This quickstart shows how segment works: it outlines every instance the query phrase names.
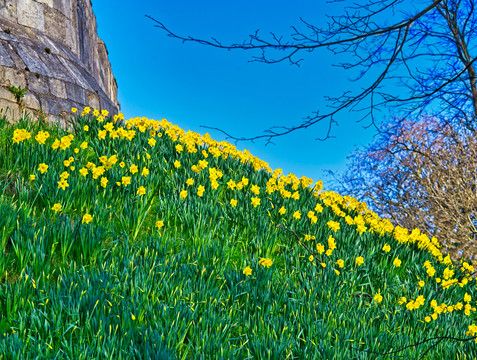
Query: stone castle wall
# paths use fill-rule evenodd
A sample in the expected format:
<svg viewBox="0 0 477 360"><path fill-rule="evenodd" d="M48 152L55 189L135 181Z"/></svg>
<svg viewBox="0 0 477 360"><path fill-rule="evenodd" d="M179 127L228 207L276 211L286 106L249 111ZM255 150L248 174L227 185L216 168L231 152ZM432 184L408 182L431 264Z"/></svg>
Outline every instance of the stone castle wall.
<svg viewBox="0 0 477 360"><path fill-rule="evenodd" d="M64 125L69 118L72 106L81 109L87 106L98 109L105 109L113 114L118 113L120 107L117 98L117 84L113 74L104 42L98 37L96 19L92 9L91 0L0 0L0 108L13 110L19 115L20 108L13 95L8 89L10 85L27 89L22 106L36 117L43 115L48 122L60 122Z"/></svg>

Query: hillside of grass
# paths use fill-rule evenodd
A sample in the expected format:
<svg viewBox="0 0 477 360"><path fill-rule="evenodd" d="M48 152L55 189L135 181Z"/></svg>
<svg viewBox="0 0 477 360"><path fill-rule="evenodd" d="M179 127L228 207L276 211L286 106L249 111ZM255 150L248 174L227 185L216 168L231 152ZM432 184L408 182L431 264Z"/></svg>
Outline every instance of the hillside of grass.
<svg viewBox="0 0 477 360"><path fill-rule="evenodd" d="M87 108L76 113L70 130L32 120L26 115L18 119L0 118L0 359L420 359L477 359L476 288L471 262L454 263L442 253L438 239L394 226L351 197L324 190L321 182L270 169L267 163L226 142L215 142L210 136L183 130L165 120L158 121L139 117L124 121L121 114L110 117L108 113Z"/></svg>

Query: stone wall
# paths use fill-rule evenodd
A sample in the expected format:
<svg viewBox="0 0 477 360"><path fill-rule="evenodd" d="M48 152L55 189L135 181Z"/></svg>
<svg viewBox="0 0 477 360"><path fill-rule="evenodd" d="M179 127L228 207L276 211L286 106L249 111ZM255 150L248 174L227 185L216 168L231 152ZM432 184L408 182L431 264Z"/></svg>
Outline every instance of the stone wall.
<svg viewBox="0 0 477 360"><path fill-rule="evenodd" d="M27 89L22 106L36 117L43 115L48 122L59 122L64 125L69 118L71 107L81 109L87 106L98 109L105 109L113 114L118 113L120 107L117 98L117 84L112 72L104 42L98 37L96 19L92 9L91 0L0 0L0 108L13 110L17 115L21 109L14 96L8 89L10 85Z"/></svg>

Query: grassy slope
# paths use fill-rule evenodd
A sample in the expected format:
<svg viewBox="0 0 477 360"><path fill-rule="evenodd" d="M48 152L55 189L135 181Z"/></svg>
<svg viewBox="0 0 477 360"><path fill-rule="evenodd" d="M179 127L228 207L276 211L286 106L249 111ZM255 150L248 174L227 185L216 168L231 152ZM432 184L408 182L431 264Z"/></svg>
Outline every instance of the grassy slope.
<svg viewBox="0 0 477 360"><path fill-rule="evenodd" d="M69 146L65 131L54 127L45 128L23 119L13 128L0 119L0 251L6 253L0 259L0 359L180 358L216 359L289 358L331 359L418 358L425 354L427 359L476 359L475 339L465 335L475 320L475 283L464 275L474 270L466 264L455 266L441 254L436 240L389 225L353 199L312 187L307 180L268 171L267 164L231 146L194 133L187 133L163 120L131 119L121 131L109 118L99 123L96 116L86 115L75 118L74 138ZM35 138L39 131L50 132L43 146ZM57 185L66 170L68 187L63 190ZM415 344L442 335L467 340L438 339ZM50 166L44 175L38 170L41 162ZM85 213L93 216L91 223L82 223ZM25 129L31 135L26 137L14 129ZM333 231L331 221L339 223L339 230ZM59 212L52 210L54 204L62 204ZM82 168L89 169L86 177L79 173ZM252 198L260 199L260 205L253 206ZM60 149L51 147L59 139ZM128 186L121 181L131 176ZM202 168L190 168L202 161ZM231 180L243 188L232 187ZM185 189L188 197L179 196ZM260 187L257 194L252 185Z"/></svg>

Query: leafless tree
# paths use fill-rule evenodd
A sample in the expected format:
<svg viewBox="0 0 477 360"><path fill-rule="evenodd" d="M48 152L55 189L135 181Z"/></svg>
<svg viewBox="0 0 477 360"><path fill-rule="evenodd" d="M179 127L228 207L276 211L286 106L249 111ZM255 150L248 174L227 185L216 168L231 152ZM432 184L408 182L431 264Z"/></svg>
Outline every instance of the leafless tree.
<svg viewBox="0 0 477 360"><path fill-rule="evenodd" d="M192 42L228 50L240 49L260 52L251 60L271 64L285 62L299 66L303 56L325 48L335 54L349 54L356 58L355 62L335 64L341 68L357 70L360 74L353 81L364 81L365 75L377 71L377 75L356 93L345 91L340 97L327 97L332 110L321 113L319 109L299 122L285 126L275 126L256 136L238 137L219 129L230 139L237 141L264 139L268 144L276 137L289 134L299 129L306 129L320 122L326 122L327 133L319 139L330 138L333 126L337 124L336 115L346 109L353 111L363 111L364 115L361 120L368 119L367 127L373 125L379 130L380 119L375 115L385 108L392 110L393 114L408 119L416 118L427 113L435 115L444 114L450 119L460 118L468 129L476 129L477 91L475 66L476 22L473 0L371 0L363 5L355 3L345 8L342 16L328 16L329 22L326 27L320 27L300 18L300 26L292 26L290 35L284 38L273 33L267 37L262 37L258 30L243 42L226 44L214 38L208 40L179 35L168 28L163 22L148 16L161 29L169 36L187 42ZM387 85L399 86L399 93L391 93L381 90ZM386 25L387 19L391 19L392 25ZM343 2L336 0L327 3ZM350 84L342 84L346 88Z"/></svg>
<svg viewBox="0 0 477 360"><path fill-rule="evenodd" d="M423 117L420 121L396 120L386 126L376 140L366 148L358 150L349 157L351 161L346 172L340 179L339 190L351 194L364 201L382 216L392 219L394 223L409 229L417 228L431 236L435 236L443 245L444 253L449 253L454 262L464 258L470 260L477 258L477 131L450 124L447 120L434 117Z"/></svg>

